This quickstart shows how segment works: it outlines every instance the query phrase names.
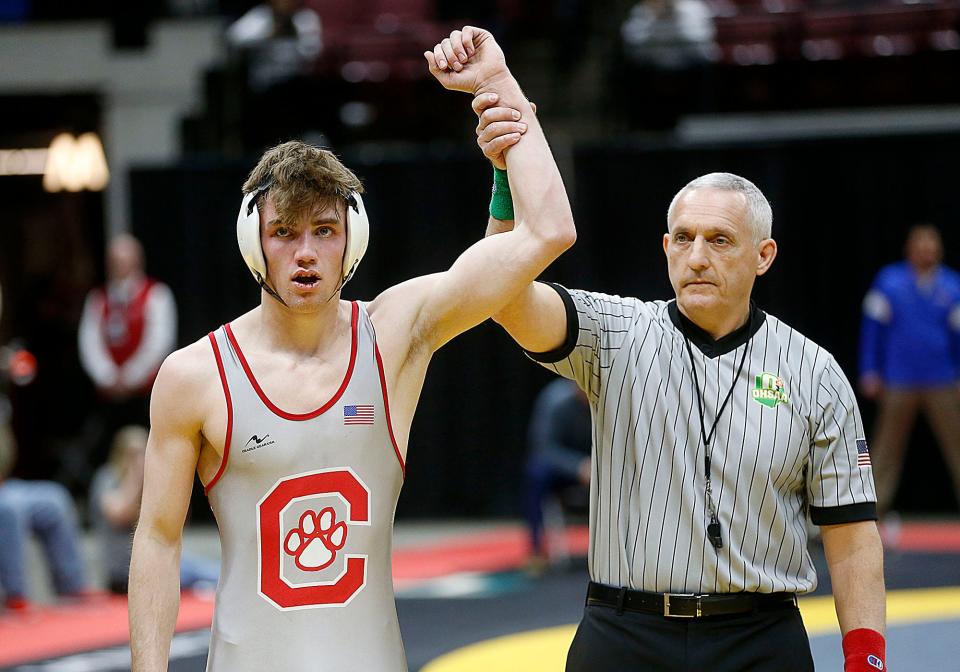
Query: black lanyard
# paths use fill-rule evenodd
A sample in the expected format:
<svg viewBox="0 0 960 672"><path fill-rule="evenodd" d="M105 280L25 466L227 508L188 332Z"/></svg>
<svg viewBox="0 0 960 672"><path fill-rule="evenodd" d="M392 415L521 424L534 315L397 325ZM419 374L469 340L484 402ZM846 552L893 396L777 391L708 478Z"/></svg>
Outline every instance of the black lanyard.
<svg viewBox="0 0 960 672"><path fill-rule="evenodd" d="M700 423L700 431L705 449L705 488L706 502L710 516L710 521L707 527L707 535L712 545L718 550L723 547L721 528L715 504L712 497L711 464L712 451L710 443L715 433L719 421L727 405L740 378L745 362L749 343L744 343L744 349L736 375L722 403L708 435L706 431L704 419L704 411L698 376L689 339L684 326L682 330L693 373ZM752 310L748 319L748 329L752 328L753 314Z"/></svg>

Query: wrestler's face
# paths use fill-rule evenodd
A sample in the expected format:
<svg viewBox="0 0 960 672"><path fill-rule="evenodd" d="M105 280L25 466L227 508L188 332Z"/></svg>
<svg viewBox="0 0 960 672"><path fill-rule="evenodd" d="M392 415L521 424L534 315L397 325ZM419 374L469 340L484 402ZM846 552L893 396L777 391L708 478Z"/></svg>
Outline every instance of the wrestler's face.
<svg viewBox="0 0 960 672"><path fill-rule="evenodd" d="M705 329L711 324L723 321L723 315L741 314L748 302L756 277L766 272L775 257L776 247L772 240L763 241L758 246L749 223L746 197L738 192L708 188L689 190L681 196L675 208L673 218L663 239L664 250L667 256L669 276L680 308L687 317Z"/></svg>
<svg viewBox="0 0 960 672"><path fill-rule="evenodd" d="M337 290L341 277L342 262L346 241L345 218L345 204L337 203L303 210L290 221L280 218L269 192L260 211L261 239L267 266L268 282L279 294L290 309L299 312L310 312L317 307L325 305Z"/></svg>

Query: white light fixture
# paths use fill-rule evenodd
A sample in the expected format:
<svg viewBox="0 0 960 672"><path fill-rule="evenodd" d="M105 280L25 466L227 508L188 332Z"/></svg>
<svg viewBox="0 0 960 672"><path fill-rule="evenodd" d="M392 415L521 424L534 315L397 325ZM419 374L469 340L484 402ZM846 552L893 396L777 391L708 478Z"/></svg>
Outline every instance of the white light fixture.
<svg viewBox="0 0 960 672"><path fill-rule="evenodd" d="M16 149L0 150L0 176L43 175L43 188L49 192L63 191L78 192L82 190L101 191L109 184L109 171L101 141L95 133L85 133L77 137L67 133L56 135L48 149Z"/></svg>
<svg viewBox="0 0 960 672"><path fill-rule="evenodd" d="M103 148L99 138L95 133L86 133L76 138L69 133L62 133L54 138L50 146L44 172L43 185L45 190L52 192L64 190L74 192L85 190L98 191L104 189L109 181L109 173Z"/></svg>
<svg viewBox="0 0 960 672"><path fill-rule="evenodd" d="M29 175L43 175L48 153L48 149L13 149L11 150L0 150L0 176Z"/></svg>

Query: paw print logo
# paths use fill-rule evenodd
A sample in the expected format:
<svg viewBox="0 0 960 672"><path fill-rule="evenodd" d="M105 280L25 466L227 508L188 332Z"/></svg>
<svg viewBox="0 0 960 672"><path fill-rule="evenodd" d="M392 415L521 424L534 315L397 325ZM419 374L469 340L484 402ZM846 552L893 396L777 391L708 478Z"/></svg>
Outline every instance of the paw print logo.
<svg viewBox="0 0 960 672"><path fill-rule="evenodd" d="M303 571L320 571L331 565L334 561L337 553L345 545L347 534L346 524L342 521L337 522L337 515L333 508L327 507L318 512L307 510L301 515L298 526L288 532L284 541L284 552L294 558L296 566Z"/></svg>

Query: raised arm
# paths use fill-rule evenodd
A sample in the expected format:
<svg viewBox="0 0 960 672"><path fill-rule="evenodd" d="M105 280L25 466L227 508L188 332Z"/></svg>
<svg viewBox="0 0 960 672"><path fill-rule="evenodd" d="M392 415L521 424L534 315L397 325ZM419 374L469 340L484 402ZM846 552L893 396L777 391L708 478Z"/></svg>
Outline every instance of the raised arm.
<svg viewBox="0 0 960 672"><path fill-rule="evenodd" d="M533 282L527 286L492 317L525 349L532 352L547 352L560 348L567 334L566 313L562 301L556 292L540 283ZM502 105L498 96L487 94L474 98L473 109L480 119L476 130L478 144L495 169L494 192L485 237L513 231L515 223L512 214L512 195L508 185L505 193L501 193L506 169L506 156L512 146L520 142L520 134L512 133L511 123L520 113L516 110ZM534 114L537 107L531 103Z"/></svg>
<svg viewBox="0 0 960 672"><path fill-rule="evenodd" d="M484 239L467 249L446 272L404 283L402 292L389 292L376 300L372 309L389 296L390 303L401 304L415 315L413 329L433 351L459 334L497 313L515 296L527 287L555 259L573 244L575 236L572 214L560 174L538 121L532 109L506 65L502 52L488 31L468 27L454 33L426 55L431 72L446 88L482 96L495 95L506 105L519 111L526 126L524 140L510 149L506 159L518 224L509 233Z"/></svg>
<svg viewBox="0 0 960 672"><path fill-rule="evenodd" d="M196 345L168 356L158 375L151 399L151 428L145 457L144 484L139 522L134 536L129 585L129 613L133 672L163 671L167 669L169 650L179 606L179 567L183 526L191 495L193 480L199 457L201 424L198 377L204 362Z"/></svg>

